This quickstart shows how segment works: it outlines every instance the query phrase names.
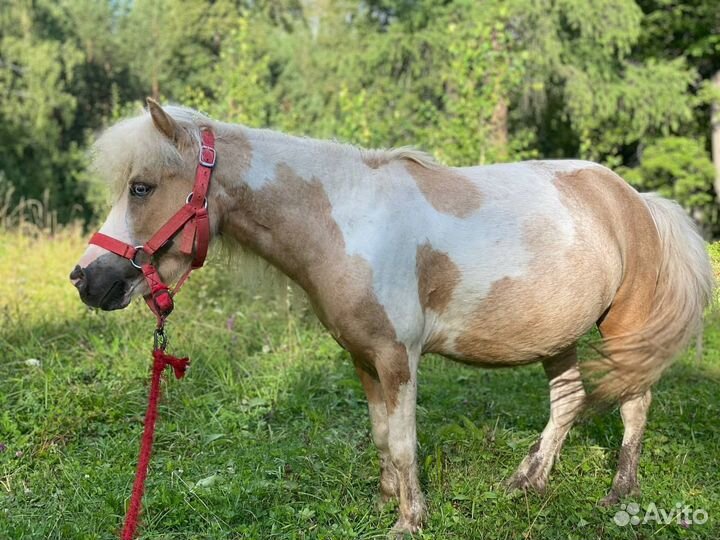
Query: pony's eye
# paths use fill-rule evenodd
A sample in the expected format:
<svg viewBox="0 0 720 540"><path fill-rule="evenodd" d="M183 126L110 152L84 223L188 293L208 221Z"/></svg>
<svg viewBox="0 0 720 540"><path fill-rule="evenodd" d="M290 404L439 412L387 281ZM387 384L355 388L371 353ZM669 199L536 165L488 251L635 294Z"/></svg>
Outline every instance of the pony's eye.
<svg viewBox="0 0 720 540"><path fill-rule="evenodd" d="M136 182L131 184L130 189L130 193L134 196L140 198L145 197L151 193L153 187L147 184Z"/></svg>

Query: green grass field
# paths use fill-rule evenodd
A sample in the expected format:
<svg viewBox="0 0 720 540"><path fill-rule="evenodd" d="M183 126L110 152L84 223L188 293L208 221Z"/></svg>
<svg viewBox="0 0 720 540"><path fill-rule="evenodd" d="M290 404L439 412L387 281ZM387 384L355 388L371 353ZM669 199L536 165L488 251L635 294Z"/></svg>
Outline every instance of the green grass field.
<svg viewBox="0 0 720 540"><path fill-rule="evenodd" d="M370 439L364 396L348 357L323 331L300 297L259 296L237 287L238 276L217 259L191 279L179 299L169 327L172 352L191 355L193 366L184 381L166 381L143 515L142 539L318 539L385 538L396 517L392 506L376 507L379 463ZM611 484L622 429L617 411L587 419L572 429L546 495L506 495L501 486L543 428L548 414L548 389L541 366L485 372L428 356L421 365L418 418L421 481L427 494L430 517L421 539L463 539L720 538L720 316L712 312L707 319L703 360L696 362L692 349L666 375L656 389L641 464L643 495L634 501L673 511L677 502L708 512L707 523L687 525L650 523L620 527L612 520L619 507L604 509L595 506ZM140 302L122 312L96 313L83 306L66 277L85 246L79 232L66 231L52 238L35 239L0 231L0 453L0 539L111 539L117 534L130 492L146 400L153 319ZM582 357L592 357L597 335L587 336Z"/></svg>

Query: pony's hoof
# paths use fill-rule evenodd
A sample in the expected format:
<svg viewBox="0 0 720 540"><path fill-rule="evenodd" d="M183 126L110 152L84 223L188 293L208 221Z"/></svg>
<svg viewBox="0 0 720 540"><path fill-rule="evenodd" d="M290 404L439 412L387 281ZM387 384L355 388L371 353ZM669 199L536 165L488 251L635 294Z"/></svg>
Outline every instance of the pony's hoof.
<svg viewBox="0 0 720 540"><path fill-rule="evenodd" d="M511 493L516 491L527 492L534 492L542 495L546 492L547 486L547 479L540 477L530 477L523 473L515 472L505 483L506 489Z"/></svg>
<svg viewBox="0 0 720 540"><path fill-rule="evenodd" d="M390 537L396 540L403 540L409 536L410 538L415 533L420 532L422 528L421 523L416 523L402 517L400 517L390 532Z"/></svg>
<svg viewBox="0 0 720 540"><path fill-rule="evenodd" d="M636 497L640 495L640 489L637 484L626 489L620 490L613 488L610 491L605 497L598 502L598 506L603 507L608 507L616 505L625 497L630 496Z"/></svg>
<svg viewBox="0 0 720 540"><path fill-rule="evenodd" d="M378 512L381 513L394 506L397 501L397 497L393 495L386 494L381 491L377 496L375 500L375 505Z"/></svg>
<svg viewBox="0 0 720 540"><path fill-rule="evenodd" d="M613 506L619 503L620 497L615 492L611 490L605 497L598 502L598 506L607 508L608 507Z"/></svg>

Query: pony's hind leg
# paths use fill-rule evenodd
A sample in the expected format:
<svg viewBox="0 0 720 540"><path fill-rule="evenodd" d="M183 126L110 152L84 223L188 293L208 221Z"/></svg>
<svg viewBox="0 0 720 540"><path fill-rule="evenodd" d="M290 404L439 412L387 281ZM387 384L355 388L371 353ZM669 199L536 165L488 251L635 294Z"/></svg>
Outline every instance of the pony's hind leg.
<svg viewBox="0 0 720 540"><path fill-rule="evenodd" d="M367 398L369 414L371 422L371 430L373 441L379 453L381 469L380 484L380 495L382 503L398 496L398 483L395 469L390 456L389 443L389 427L386 407L380 382L377 376L370 373L364 368L360 362L355 361L355 368L364 389Z"/></svg>
<svg viewBox="0 0 720 540"><path fill-rule="evenodd" d="M532 490L541 492L545 490L551 468L560 451L567 434L583 407L586 396L577 363L576 346L574 345L560 355L543 360L543 365L550 384L550 418L538 441L534 444L516 471L506 483L510 489Z"/></svg>
<svg viewBox="0 0 720 540"><path fill-rule="evenodd" d="M647 369L651 369L655 360L665 353L657 347L637 347L638 336L643 336L651 310L655 284L655 279L631 281L632 286L622 286L607 313L598 323L598 328L605 343L607 353L617 365L624 366L645 365ZM640 392L630 391L619 395L620 410L624 428L624 433L616 471L611 490L598 504L605 506L612 505L625 496L639 492L637 473L642 441L651 400L651 393L649 389ZM634 384L633 372L625 372L622 377L615 378L621 386Z"/></svg>
<svg viewBox="0 0 720 540"><path fill-rule="evenodd" d="M637 478L638 464L641 451L642 439L646 424L648 410L651 402L651 393L650 389L641 395L628 398L623 401L620 408L621 415L624 427L624 433L616 472L610 492L599 504L608 506L616 503L625 496L639 493L639 484Z"/></svg>

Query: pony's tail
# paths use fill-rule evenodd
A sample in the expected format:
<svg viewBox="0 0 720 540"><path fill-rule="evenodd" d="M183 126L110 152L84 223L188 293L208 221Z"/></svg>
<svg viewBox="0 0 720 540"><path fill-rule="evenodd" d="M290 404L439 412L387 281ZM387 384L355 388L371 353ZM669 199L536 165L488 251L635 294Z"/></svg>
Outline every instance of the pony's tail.
<svg viewBox="0 0 720 540"><path fill-rule="evenodd" d="M679 204L652 193L641 194L655 221L660 237L662 258L651 311L643 327L638 331L611 337L605 341L602 359L588 364L590 375L596 375L597 385L590 397L591 401L606 403L629 396L642 394L658 381L664 371L687 345L693 336L701 330L704 311L711 301L714 285L714 275L704 241L692 221Z"/></svg>

